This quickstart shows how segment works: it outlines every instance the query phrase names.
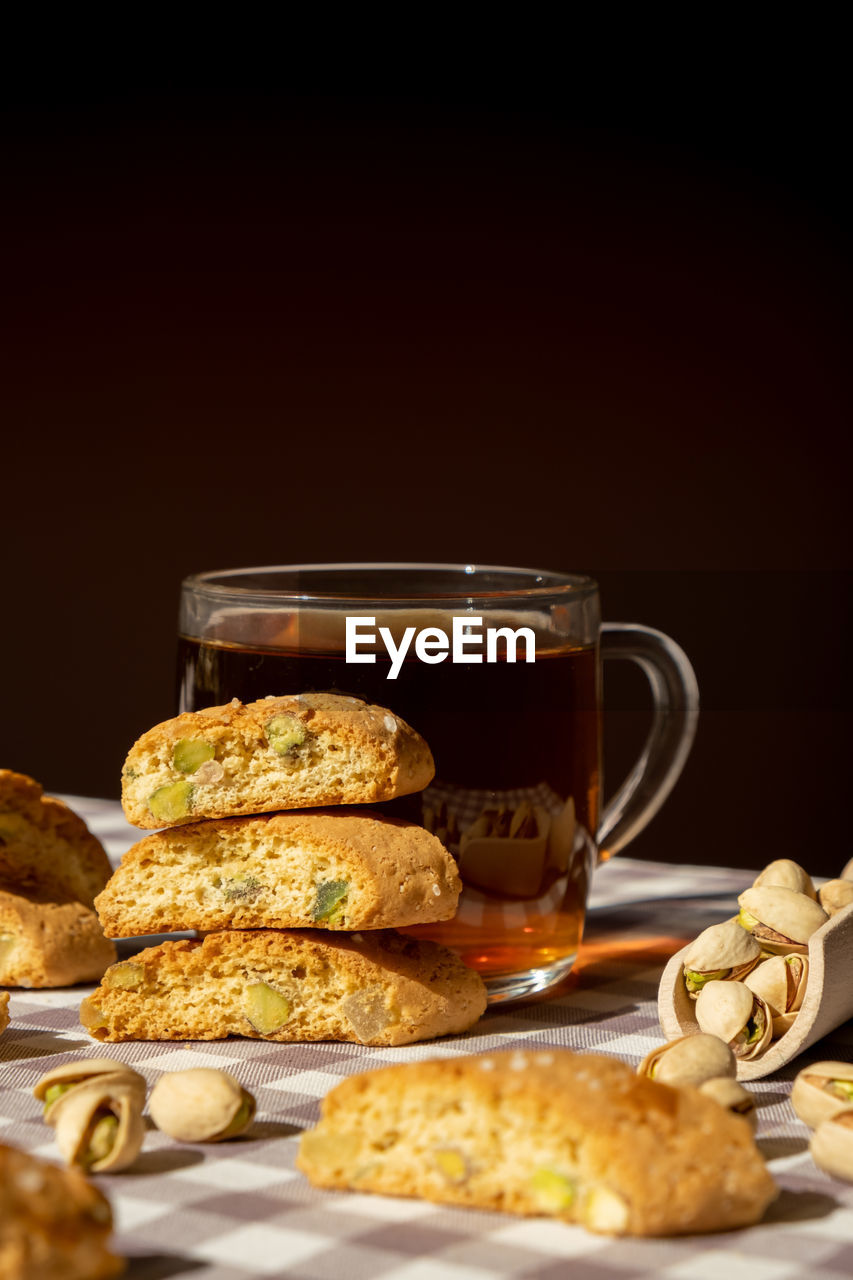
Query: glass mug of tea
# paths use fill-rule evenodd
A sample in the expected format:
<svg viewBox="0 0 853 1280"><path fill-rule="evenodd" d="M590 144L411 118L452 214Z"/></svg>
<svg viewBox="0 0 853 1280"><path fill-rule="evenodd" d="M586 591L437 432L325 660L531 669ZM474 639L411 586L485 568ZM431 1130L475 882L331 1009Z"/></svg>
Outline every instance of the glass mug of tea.
<svg viewBox="0 0 853 1280"><path fill-rule="evenodd" d="M182 583L177 700L181 711L275 695L320 691L354 696L389 709L419 732L433 752L437 773L425 791L381 805L383 813L417 822L435 833L456 858L464 885L454 920L405 930L449 945L483 975L492 1001L522 998L556 985L572 968L581 940L590 875L595 865L623 848L653 817L674 785L691 747L698 714L698 691L692 667L680 647L660 632L635 624L601 623L597 584L583 575L476 565L342 564L263 567L192 575ZM627 658L639 664L650 681L654 705L651 728L639 760L606 807L601 804L601 658Z"/></svg>

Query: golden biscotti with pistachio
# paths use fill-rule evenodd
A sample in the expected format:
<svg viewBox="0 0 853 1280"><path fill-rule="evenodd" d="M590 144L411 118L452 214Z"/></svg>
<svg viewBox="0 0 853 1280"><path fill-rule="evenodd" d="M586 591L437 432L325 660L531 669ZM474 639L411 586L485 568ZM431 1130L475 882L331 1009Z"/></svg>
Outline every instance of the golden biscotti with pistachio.
<svg viewBox="0 0 853 1280"><path fill-rule="evenodd" d="M777 1190L754 1143L749 1124L694 1088L674 1088L637 1075L626 1065L612 1058L561 1051L510 1052L408 1063L350 1077L332 1090L323 1101L320 1124L303 1135L297 1165L314 1185L407 1196L527 1215L546 1215L581 1224L604 1234L645 1236L682 1234L730 1229L758 1222Z"/></svg>
<svg viewBox="0 0 853 1280"><path fill-rule="evenodd" d="M76 1169L64 1169L9 1146L0 1144L0 1277L4 1280L102 1280L119 1275L124 1269L123 1261L109 1250L109 1238L112 1228L112 1216L108 1200Z"/></svg>
<svg viewBox="0 0 853 1280"><path fill-rule="evenodd" d="M4 1031L9 1024L10 1020L9 1007L9 992L0 992L0 1035Z"/></svg>
<svg viewBox="0 0 853 1280"><path fill-rule="evenodd" d="M41 786L29 776L0 768L0 886L26 895L44 893L56 895L56 900L71 898L91 908L96 895L105 885L111 873L111 866L102 845L88 829L84 821L59 799L44 795Z"/></svg>
<svg viewBox="0 0 853 1280"><path fill-rule="evenodd" d="M482 979L450 950L432 942L416 940L388 930L349 934L327 933L315 930L235 930L209 934L204 940L170 941L147 949L107 970L99 988L81 1004L81 1022L97 1040L214 1040L234 1035L290 1042L333 1040L375 1045L398 1045L464 1031L486 1010L486 992Z"/></svg>
<svg viewBox="0 0 853 1280"><path fill-rule="evenodd" d="M0 985L29 988L45 988L71 986L78 982L99 980L108 966L117 959L114 944L105 937L94 911L76 900L57 901L47 894L25 896L0 889Z"/></svg>
<svg viewBox="0 0 853 1280"><path fill-rule="evenodd" d="M393 928L451 919L456 912L461 885L455 861L436 837L415 824L345 808L327 811L301 811L216 820L177 827L145 837L123 856L121 865L95 903L107 935L122 937L173 931L309 927L338 930Z"/></svg>
<svg viewBox="0 0 853 1280"><path fill-rule="evenodd" d="M425 789L434 775L434 763L428 746L414 730L387 709L348 697L317 692L269 698L243 705L237 698L227 705L186 713L150 729L131 748L122 773L122 803L129 822L144 829L161 828L204 819L333 805L381 802Z"/></svg>

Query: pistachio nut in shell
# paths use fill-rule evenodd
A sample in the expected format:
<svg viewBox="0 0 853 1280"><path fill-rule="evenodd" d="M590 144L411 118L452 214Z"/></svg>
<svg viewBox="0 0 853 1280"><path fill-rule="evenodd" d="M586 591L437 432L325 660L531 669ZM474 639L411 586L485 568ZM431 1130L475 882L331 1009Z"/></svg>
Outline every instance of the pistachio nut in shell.
<svg viewBox="0 0 853 1280"><path fill-rule="evenodd" d="M768 864L759 874L753 882L753 887L766 887L771 886L787 888L804 894L815 901L817 894L812 879L804 869L795 861L788 859L779 859Z"/></svg>
<svg viewBox="0 0 853 1280"><path fill-rule="evenodd" d="M853 1106L853 1064L839 1061L828 1060L818 1062L802 1069L795 1079L791 1095L791 1102L796 1115L811 1128L815 1128L840 1111Z"/></svg>
<svg viewBox="0 0 853 1280"><path fill-rule="evenodd" d="M77 1060L52 1069L40 1078L33 1090L33 1096L44 1104L44 1121L51 1125L57 1104L70 1090L90 1081L98 1081L111 1084L122 1081L139 1090L141 1098L140 1105L144 1105L147 1085L144 1077L121 1061L105 1058Z"/></svg>
<svg viewBox="0 0 853 1280"><path fill-rule="evenodd" d="M145 1130L142 1115L143 1100L137 1087L121 1082L110 1085L96 1079L76 1087L58 1100L54 1115L57 1143L63 1157L69 1165L76 1165L91 1173L116 1172L132 1164L142 1147Z"/></svg>
<svg viewBox="0 0 853 1280"><path fill-rule="evenodd" d="M721 1106L744 1119L754 1131L756 1127L756 1106L754 1097L738 1082L728 1076L704 1081L699 1087L699 1091L706 1096L713 1098Z"/></svg>
<svg viewBox="0 0 853 1280"><path fill-rule="evenodd" d="M759 942L737 922L737 918L705 929L683 952L683 968L685 985L689 994L694 998L708 980L739 980L760 960L761 948Z"/></svg>
<svg viewBox="0 0 853 1280"><path fill-rule="evenodd" d="M825 1172L838 1179L853 1182L853 1105L839 1112L819 1125L812 1137L810 1145L810 1153L815 1164Z"/></svg>
<svg viewBox="0 0 853 1280"><path fill-rule="evenodd" d="M256 1106L254 1097L243 1088L234 1076L223 1070L211 1068L195 1068L182 1071L165 1073L155 1085L150 1096L149 1111L156 1126L176 1140L190 1142L214 1142L236 1136L247 1128L254 1116Z"/></svg>
<svg viewBox="0 0 853 1280"><path fill-rule="evenodd" d="M841 872L841 878L853 880L853 858L851 858L845 865Z"/></svg>
<svg viewBox="0 0 853 1280"><path fill-rule="evenodd" d="M786 955L775 955L763 961L746 975L743 980L746 986L765 1001L772 1017L774 1038L783 1034L793 1025L797 1011L801 1008L805 994L809 968L808 956L793 953Z"/></svg>
<svg viewBox="0 0 853 1280"><path fill-rule="evenodd" d="M707 1079L735 1076L737 1067L735 1056L728 1044L715 1035L698 1033L681 1037L657 1047L644 1058L637 1068L637 1073L674 1086L697 1086Z"/></svg>
<svg viewBox="0 0 853 1280"><path fill-rule="evenodd" d="M818 891L818 899L820 904L830 917L853 902L853 880L841 878L826 882Z"/></svg>
<svg viewBox="0 0 853 1280"><path fill-rule="evenodd" d="M765 951L776 954L786 954L794 950L806 954L808 940L829 918L819 904L805 895L786 888L771 886L747 889L737 898L741 908L739 922L756 937Z"/></svg>
<svg viewBox="0 0 853 1280"><path fill-rule="evenodd" d="M757 1057L769 1046L772 1036L772 1018L765 1002L741 982L710 981L700 992L695 1005L696 1019L702 1031L718 1036L730 1046L736 1058L747 1060Z"/></svg>

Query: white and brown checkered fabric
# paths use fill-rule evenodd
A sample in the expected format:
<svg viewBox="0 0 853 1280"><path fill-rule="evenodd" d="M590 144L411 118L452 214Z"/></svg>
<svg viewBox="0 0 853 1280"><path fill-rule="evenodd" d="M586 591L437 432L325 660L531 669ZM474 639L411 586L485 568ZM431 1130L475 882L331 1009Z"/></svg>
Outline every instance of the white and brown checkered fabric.
<svg viewBox="0 0 853 1280"><path fill-rule="evenodd" d="M853 1186L834 1181L815 1168L807 1152L808 1133L787 1102L793 1076L805 1060L852 1057L853 1025L846 1025L784 1073L752 1086L760 1102L758 1141L783 1192L764 1222L753 1229L713 1236L658 1241L610 1240L558 1222L447 1208L417 1201L314 1190L293 1168L299 1130L315 1122L320 1098L344 1076L386 1063L515 1047L606 1051L634 1065L661 1039L655 1005L658 978L668 950L731 911L732 899L749 877L743 872L670 866L617 859L598 873L578 976L567 993L517 1008L493 1008L468 1035L399 1049L373 1049L335 1043L288 1045L237 1039L201 1044L141 1043L106 1046L109 1054L133 1064L153 1084L163 1071L205 1065L230 1068L258 1098L258 1119L246 1137L216 1146L177 1145L153 1128L133 1170L98 1180L116 1207L119 1249L129 1258L129 1280L198 1276L200 1280L233 1280L282 1275L297 1280L566 1280L791 1280L808 1275L833 1280L853 1275ZM0 1138L51 1159L59 1156L31 1089L45 1070L78 1057L104 1054L78 1025L77 1010L85 988L70 991L12 992L12 1024L0 1040ZM112 802L70 799L116 858L138 837Z"/></svg>

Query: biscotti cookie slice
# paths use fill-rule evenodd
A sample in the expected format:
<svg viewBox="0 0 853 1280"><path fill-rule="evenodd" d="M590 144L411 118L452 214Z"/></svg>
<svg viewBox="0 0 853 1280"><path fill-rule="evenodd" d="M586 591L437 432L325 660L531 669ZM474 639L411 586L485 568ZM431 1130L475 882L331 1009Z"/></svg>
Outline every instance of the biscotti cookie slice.
<svg viewBox="0 0 853 1280"><path fill-rule="evenodd" d="M112 1216L108 1200L76 1168L64 1169L7 1145L0 1144L0 1275L3 1280L107 1280L124 1272L124 1262L109 1251L108 1241L112 1228Z"/></svg>
<svg viewBox="0 0 853 1280"><path fill-rule="evenodd" d="M43 895L30 897L0 889L0 985L30 988L67 987L79 982L99 980L105 971L116 959L115 946L105 937L94 911L76 901L54 901Z"/></svg>
<svg viewBox="0 0 853 1280"><path fill-rule="evenodd" d="M148 835L129 851L95 905L106 934L113 937L191 930L315 927L338 930L392 928L450 919L456 912L461 885L454 860L435 836L413 824L346 808L335 811L303 811L207 821Z"/></svg>
<svg viewBox="0 0 853 1280"><path fill-rule="evenodd" d="M386 709L353 698L329 694L309 693L269 698L244 705L235 698L229 705L185 713L148 731L131 747L122 775L122 803L129 822L144 829L163 828L202 819L331 805L381 802L425 789L434 775L434 763L427 744L413 729Z"/></svg>
<svg viewBox="0 0 853 1280"><path fill-rule="evenodd" d="M111 873L111 866L102 845L91 833L82 819L58 799L44 795L41 786L30 777L0 768L0 884L24 893L45 891L74 899L92 908L95 895L104 887Z"/></svg>
<svg viewBox="0 0 853 1280"><path fill-rule="evenodd" d="M9 1024L10 1020L9 1007L8 1009L10 996L8 992L0 992L0 1035L4 1031Z"/></svg>
<svg viewBox="0 0 853 1280"><path fill-rule="evenodd" d="M81 1022L97 1040L214 1040L233 1035L287 1042L338 1040L373 1045L399 1045L467 1030L486 1008L486 991L478 974L464 966L455 953L435 943L416 941L390 931L345 935L295 931L231 931L214 933L201 940L167 942L147 949L107 970L100 987L81 1005Z"/></svg>
<svg viewBox="0 0 853 1280"><path fill-rule="evenodd" d="M550 1215L608 1234L650 1236L723 1230L756 1222L777 1192L745 1121L693 1089L675 1089L640 1076L614 1058L561 1051L512 1052L411 1063L349 1077L324 1098L320 1124L303 1135L297 1165L316 1186L401 1195L527 1215Z"/></svg>

